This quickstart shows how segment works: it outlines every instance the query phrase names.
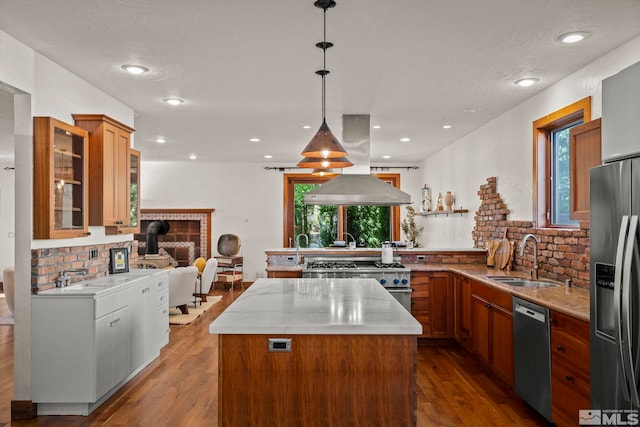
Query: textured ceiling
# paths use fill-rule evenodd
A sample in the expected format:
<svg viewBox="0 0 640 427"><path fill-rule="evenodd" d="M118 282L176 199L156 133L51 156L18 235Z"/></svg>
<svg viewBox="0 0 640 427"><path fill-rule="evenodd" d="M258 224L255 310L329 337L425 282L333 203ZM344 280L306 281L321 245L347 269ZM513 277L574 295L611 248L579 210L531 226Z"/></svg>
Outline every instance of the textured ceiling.
<svg viewBox="0 0 640 427"><path fill-rule="evenodd" d="M118 0L0 0L1 29L136 110L135 143L147 160L185 159L192 153L205 160L259 162L267 165L300 161L299 154L321 123L321 82L314 72L322 67L322 52L313 45L322 39L322 11L313 6L313 0ZM405 164L419 161L640 33L640 0L459 0L437 1L413 0L337 0L337 6L327 12L327 40L336 43L327 53L327 121L336 135L341 135L342 114L371 114L371 123L382 127L371 132L371 161L376 164ZM555 37L573 30L588 31L593 35L578 45L562 45ZM119 68L129 62L150 67L151 73L139 76L128 75ZM515 87L513 80L530 75L541 78L538 84L528 88ZM187 100L181 107L170 107L160 100L173 95ZM161 146L153 140L161 135L169 141ZM465 113L469 107L482 109L476 113ZM398 142L404 136L412 139L407 143ZM272 160L264 160L264 154L274 155Z"/></svg>

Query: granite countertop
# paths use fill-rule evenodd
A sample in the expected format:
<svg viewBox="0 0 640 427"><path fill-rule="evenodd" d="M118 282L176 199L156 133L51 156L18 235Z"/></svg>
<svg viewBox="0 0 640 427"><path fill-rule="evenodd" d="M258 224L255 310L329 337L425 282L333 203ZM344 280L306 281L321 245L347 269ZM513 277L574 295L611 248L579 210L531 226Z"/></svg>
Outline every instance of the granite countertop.
<svg viewBox="0 0 640 427"><path fill-rule="evenodd" d="M421 324L374 279L260 279L256 281L244 293L210 324L209 334L320 334L343 335L419 335L422 331Z"/></svg>
<svg viewBox="0 0 640 427"><path fill-rule="evenodd" d="M405 266L413 271L448 271L464 275L472 279L481 281L490 286L496 287L513 295L588 322L590 318L590 297L588 289L576 286L568 287L560 283L555 283L559 286L543 288L527 288L510 286L488 278L494 276L529 278L525 272L500 270L480 264L446 264L404 263ZM272 265L266 267L266 271L300 271L303 266L295 265ZM539 279L543 281L549 280Z"/></svg>
<svg viewBox="0 0 640 427"><path fill-rule="evenodd" d="M311 248L300 248L299 253L326 254L344 254L379 253L381 252L381 248L358 248L352 249L347 246L343 247ZM486 249L476 248L414 248L399 247L394 248L394 252L401 253L436 253L459 252L463 253L474 252L482 253L487 251ZM296 247L291 248L268 248L264 250L266 254L296 254Z"/></svg>
<svg viewBox="0 0 640 427"><path fill-rule="evenodd" d="M590 295L588 289L576 286L568 287L563 284L555 282L556 286L541 288L531 288L511 286L491 279L491 277L511 277L530 278L525 272L500 270L477 264L464 265L460 264L455 265L437 264L404 264L413 271L449 271L464 275L474 280L478 280L490 286L496 287L513 295L580 319L586 321L590 321ZM552 281L542 278L541 281Z"/></svg>
<svg viewBox="0 0 640 427"><path fill-rule="evenodd" d="M52 288L44 291L41 291L37 294L31 296L34 298L44 297L75 296L92 298L98 296L103 296L120 290L136 281L166 273L165 269L133 269L128 272L110 275L89 280L77 282L69 286Z"/></svg>

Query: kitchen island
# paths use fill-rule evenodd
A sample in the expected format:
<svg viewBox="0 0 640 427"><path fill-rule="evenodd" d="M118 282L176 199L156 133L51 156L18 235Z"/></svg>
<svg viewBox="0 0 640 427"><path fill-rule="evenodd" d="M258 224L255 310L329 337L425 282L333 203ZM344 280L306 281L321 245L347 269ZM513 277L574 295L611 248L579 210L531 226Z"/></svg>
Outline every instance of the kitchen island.
<svg viewBox="0 0 640 427"><path fill-rule="evenodd" d="M421 325L383 288L374 279L259 279L209 326L210 334L219 334L219 426L325 426L329 425L372 426L378 425L411 426L416 424L416 336L421 333Z"/></svg>

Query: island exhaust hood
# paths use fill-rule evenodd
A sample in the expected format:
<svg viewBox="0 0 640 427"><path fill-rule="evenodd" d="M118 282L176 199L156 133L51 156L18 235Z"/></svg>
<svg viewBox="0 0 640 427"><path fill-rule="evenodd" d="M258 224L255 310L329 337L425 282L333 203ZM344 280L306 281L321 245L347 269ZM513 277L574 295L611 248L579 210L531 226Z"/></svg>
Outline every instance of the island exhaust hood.
<svg viewBox="0 0 640 427"><path fill-rule="evenodd" d="M304 195L304 203L308 205L336 205L391 206L412 204L410 195L375 177L370 174L370 152L369 148L370 142L370 122L369 115L343 115L343 143L349 153L348 157L355 164L349 170Z"/></svg>

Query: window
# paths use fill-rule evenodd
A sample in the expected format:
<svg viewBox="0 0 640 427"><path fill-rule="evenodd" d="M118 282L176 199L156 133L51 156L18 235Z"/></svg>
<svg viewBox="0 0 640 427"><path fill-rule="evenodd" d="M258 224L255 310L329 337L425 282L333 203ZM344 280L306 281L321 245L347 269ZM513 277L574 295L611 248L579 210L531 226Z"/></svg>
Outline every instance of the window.
<svg viewBox="0 0 640 427"><path fill-rule="evenodd" d="M307 234L309 238L309 245L315 247L325 247L330 245L336 240L352 240L344 233L349 233L356 241L358 246L371 247L380 247L383 241L392 240L399 240L400 232L399 207L373 206L308 206L303 204L303 196L307 192L330 179L325 177L317 177L305 174L285 174L284 207L284 246L295 246L295 236L301 233ZM380 174L375 176L399 189L400 178L399 174ZM301 246L306 246L306 239L301 239Z"/></svg>
<svg viewBox="0 0 640 427"><path fill-rule="evenodd" d="M579 221L571 219L570 198L571 198L570 183L570 152L569 141L570 129L582 124L582 120L555 130L550 131L551 147L551 165L552 163L550 178L550 208L551 224L555 225L578 226Z"/></svg>
<svg viewBox="0 0 640 427"><path fill-rule="evenodd" d="M576 197L571 168L576 166L571 160L571 129L590 121L590 111L591 99L588 97L533 122L534 144L534 207L538 227L557 227L574 228L579 226L579 218L574 215L572 200ZM588 168L581 174L588 174Z"/></svg>

